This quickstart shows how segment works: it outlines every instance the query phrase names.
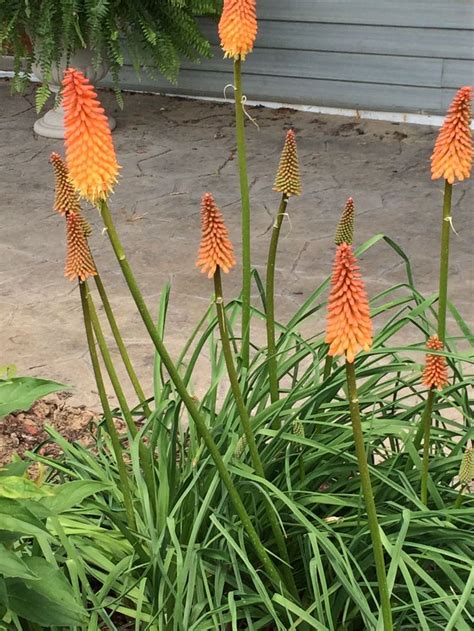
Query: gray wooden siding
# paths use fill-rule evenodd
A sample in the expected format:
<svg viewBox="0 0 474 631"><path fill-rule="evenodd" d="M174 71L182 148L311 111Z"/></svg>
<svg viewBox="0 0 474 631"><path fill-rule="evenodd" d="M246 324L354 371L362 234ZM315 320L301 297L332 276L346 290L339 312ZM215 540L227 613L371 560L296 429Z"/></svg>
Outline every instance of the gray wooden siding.
<svg viewBox="0 0 474 631"><path fill-rule="evenodd" d="M443 113L457 87L474 83L474 0L368 0L257 0L259 31L255 49L245 63L245 93L249 99L335 107L410 112ZM123 68L123 85L132 89L150 89L181 94L222 97L224 86L232 81L232 63L221 58L215 23L203 21L203 28L213 44L214 57L199 64L185 63L177 87L162 78L152 79L145 77L139 82L130 67Z"/></svg>

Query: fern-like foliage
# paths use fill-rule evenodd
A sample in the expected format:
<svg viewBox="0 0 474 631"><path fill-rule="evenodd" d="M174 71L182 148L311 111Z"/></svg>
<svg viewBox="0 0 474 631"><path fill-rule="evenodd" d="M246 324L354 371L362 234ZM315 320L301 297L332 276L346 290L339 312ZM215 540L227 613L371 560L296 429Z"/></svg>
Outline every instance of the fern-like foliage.
<svg viewBox="0 0 474 631"><path fill-rule="evenodd" d="M174 83L177 79L182 58L194 60L210 56L210 44L200 32L196 17L204 15L217 16L221 8L222 0L0 0L0 54L9 54L14 56L14 78L12 83L14 91L21 91L25 88L33 63L40 67L45 82L37 94L37 107L41 109L50 94L48 83L51 79L53 69L68 59L77 50L88 46L94 53L93 63L98 66L104 60L109 65L117 95L119 91L120 68L130 62L138 75L142 70L152 75L158 71Z"/></svg>

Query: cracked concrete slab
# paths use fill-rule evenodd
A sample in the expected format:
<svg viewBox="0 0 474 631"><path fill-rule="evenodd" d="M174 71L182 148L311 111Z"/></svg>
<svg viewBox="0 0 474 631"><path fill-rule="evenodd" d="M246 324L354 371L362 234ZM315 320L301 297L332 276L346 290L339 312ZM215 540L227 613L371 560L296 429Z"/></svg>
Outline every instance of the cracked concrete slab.
<svg viewBox="0 0 474 631"><path fill-rule="evenodd" d="M334 229L347 196L353 196L357 205L356 244L381 231L395 240L410 257L419 289L430 294L437 290L438 258L442 183L429 181L429 159L436 134L434 128L325 116L282 109L248 108L258 127L246 122L252 209L253 264L263 276L273 215L280 199L271 189L286 129L296 129L303 181L303 196L289 202L290 221L284 223L276 271L279 319L286 320L331 270ZM170 280L172 290L166 337L171 353L176 356L211 301L211 284L193 266L200 238L199 207L201 193L211 190L224 213L238 257L241 249L239 191L232 105L137 94L124 94L125 107L121 112L110 92L103 92L103 102L117 120L114 142L122 169L120 182L111 201L117 227L150 307L155 312L161 289ZM51 151L62 152L62 142L37 137L32 130L35 115L32 90L24 96L10 96L7 81L0 84L0 181L1 199L0 266L0 364L15 363L19 374L49 377L74 386L74 401L95 407L98 402L83 331L77 289L63 277L64 251L64 221L52 211L54 182L48 160ZM93 226L92 248L137 370L150 393L154 353L121 277L96 212L88 208L87 216ZM473 325L474 235L472 183L465 182L455 185L453 217L457 235L452 235L450 297L466 320ZM405 280L404 263L385 245L380 243L361 257L361 267L371 295ZM240 285L239 268L225 278L226 297L236 296ZM324 313L317 313L303 327L308 334L318 334L324 327ZM202 354L196 389L208 382L206 352ZM255 322L255 338L264 340L262 323ZM415 330L410 341L419 341Z"/></svg>

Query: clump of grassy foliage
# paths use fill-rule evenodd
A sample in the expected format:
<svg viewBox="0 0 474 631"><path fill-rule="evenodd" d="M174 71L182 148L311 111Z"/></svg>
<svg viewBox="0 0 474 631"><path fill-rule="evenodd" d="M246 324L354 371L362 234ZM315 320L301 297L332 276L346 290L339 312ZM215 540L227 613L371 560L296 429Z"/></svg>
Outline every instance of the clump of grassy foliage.
<svg viewBox="0 0 474 631"><path fill-rule="evenodd" d="M77 270L88 344L105 414L93 450L66 441L51 428L48 435L64 452L60 461L31 453L42 473L35 483L25 478L26 463L14 463L0 473L0 615L4 629L132 629L143 631L279 630L315 629L320 631L399 630L468 630L472 628L473 545L474 505L468 489L472 477L471 440L474 335L453 305L436 293L425 295L417 289L410 263L402 249L386 235L378 234L354 250L357 256L372 248L395 251L405 266L406 280L372 297L369 304L375 332L372 345L354 359L330 357L321 322L326 306L329 277L309 295L287 323L274 322L272 285L244 265L244 294L253 281L261 299L249 306L246 296L224 303L219 265L214 272L214 300L176 360L171 359L164 343L171 288L163 287L156 323L150 315L122 246L104 193L95 200L121 269L156 351L152 397L145 399L112 312L103 281L95 270L96 294ZM138 398L135 408L126 401L95 307L97 298L105 302L105 313ZM422 384L426 340L438 331L445 347L436 353L448 366L449 380L439 392ZM210 357L208 388L198 401L193 395L192 384L199 358L206 347ZM271 320L269 338L274 352L250 345L252 319ZM250 219L246 203L244 127L237 124L245 223ZM121 408L110 411L102 373L109 375ZM446 295L447 248L441 261L442 296ZM278 231L290 197L283 189L283 200L275 225ZM273 237L268 268L274 265L279 235ZM121 436L112 421L120 415L127 428ZM250 307L243 334L237 335L243 311ZM450 310L452 327L447 334L442 309ZM415 331L419 334L418 344L400 343ZM243 114L244 101L236 99L237 121ZM312 337L302 336L301 328L314 330ZM240 83L241 57L234 66ZM362 449L354 444L354 436L362 436ZM77 260L68 258L68 274Z"/></svg>

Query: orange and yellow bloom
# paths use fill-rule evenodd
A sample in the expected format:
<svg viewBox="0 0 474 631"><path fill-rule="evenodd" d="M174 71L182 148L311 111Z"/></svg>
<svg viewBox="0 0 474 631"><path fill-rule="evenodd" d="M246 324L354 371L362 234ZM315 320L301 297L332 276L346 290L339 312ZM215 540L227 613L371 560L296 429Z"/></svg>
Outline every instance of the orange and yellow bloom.
<svg viewBox="0 0 474 631"><path fill-rule="evenodd" d="M351 245L343 242L337 247L333 269L328 307L326 334L325 340L330 346L328 352L329 356L345 355L348 362L352 364L358 351L362 349L368 351L372 344L372 325L367 295Z"/></svg>
<svg viewBox="0 0 474 631"><path fill-rule="evenodd" d="M106 198L112 190L117 178L119 168L116 158L107 118L94 90L88 79L79 71L71 68L66 71L63 82L63 105L65 112L65 134L66 160L70 177L76 189L80 195L95 204Z"/></svg>
<svg viewBox="0 0 474 631"><path fill-rule="evenodd" d="M65 277L72 281L78 280L84 281L91 276L95 276L97 273L90 249L87 240L84 228L84 220L79 213L69 212L66 217L67 253L65 267Z"/></svg>
<svg viewBox="0 0 474 631"><path fill-rule="evenodd" d="M281 155L278 169L273 188L273 190L285 194L287 197L301 194L301 181L296 142L294 130L290 129L286 135L284 146Z"/></svg>
<svg viewBox="0 0 474 631"><path fill-rule="evenodd" d="M228 57L245 59L245 56L252 51L257 33L256 0L224 0L223 9L218 29L221 42L221 46L224 51L224 56Z"/></svg>
<svg viewBox="0 0 474 631"><path fill-rule="evenodd" d="M428 353L426 356L426 362L423 374L423 384L429 388L436 388L440 390L448 383L448 372L445 357ZM443 343L436 334L429 338L426 345L428 350L437 351L441 351L444 347Z"/></svg>
<svg viewBox="0 0 474 631"><path fill-rule="evenodd" d="M201 272L207 272L208 278L212 278L218 267L226 273L235 265L235 261L232 243L230 242L228 231L224 223L223 217L215 202L213 196L209 193L205 193L202 198L201 211L201 217L202 237L196 266L201 268Z"/></svg>
<svg viewBox="0 0 474 631"><path fill-rule="evenodd" d="M450 106L447 115L438 135L431 159L431 167L432 179L444 178L450 185L457 180L464 180L470 176L473 158L473 141L470 127L471 119L471 105L473 90L472 86L466 86L459 89Z"/></svg>

